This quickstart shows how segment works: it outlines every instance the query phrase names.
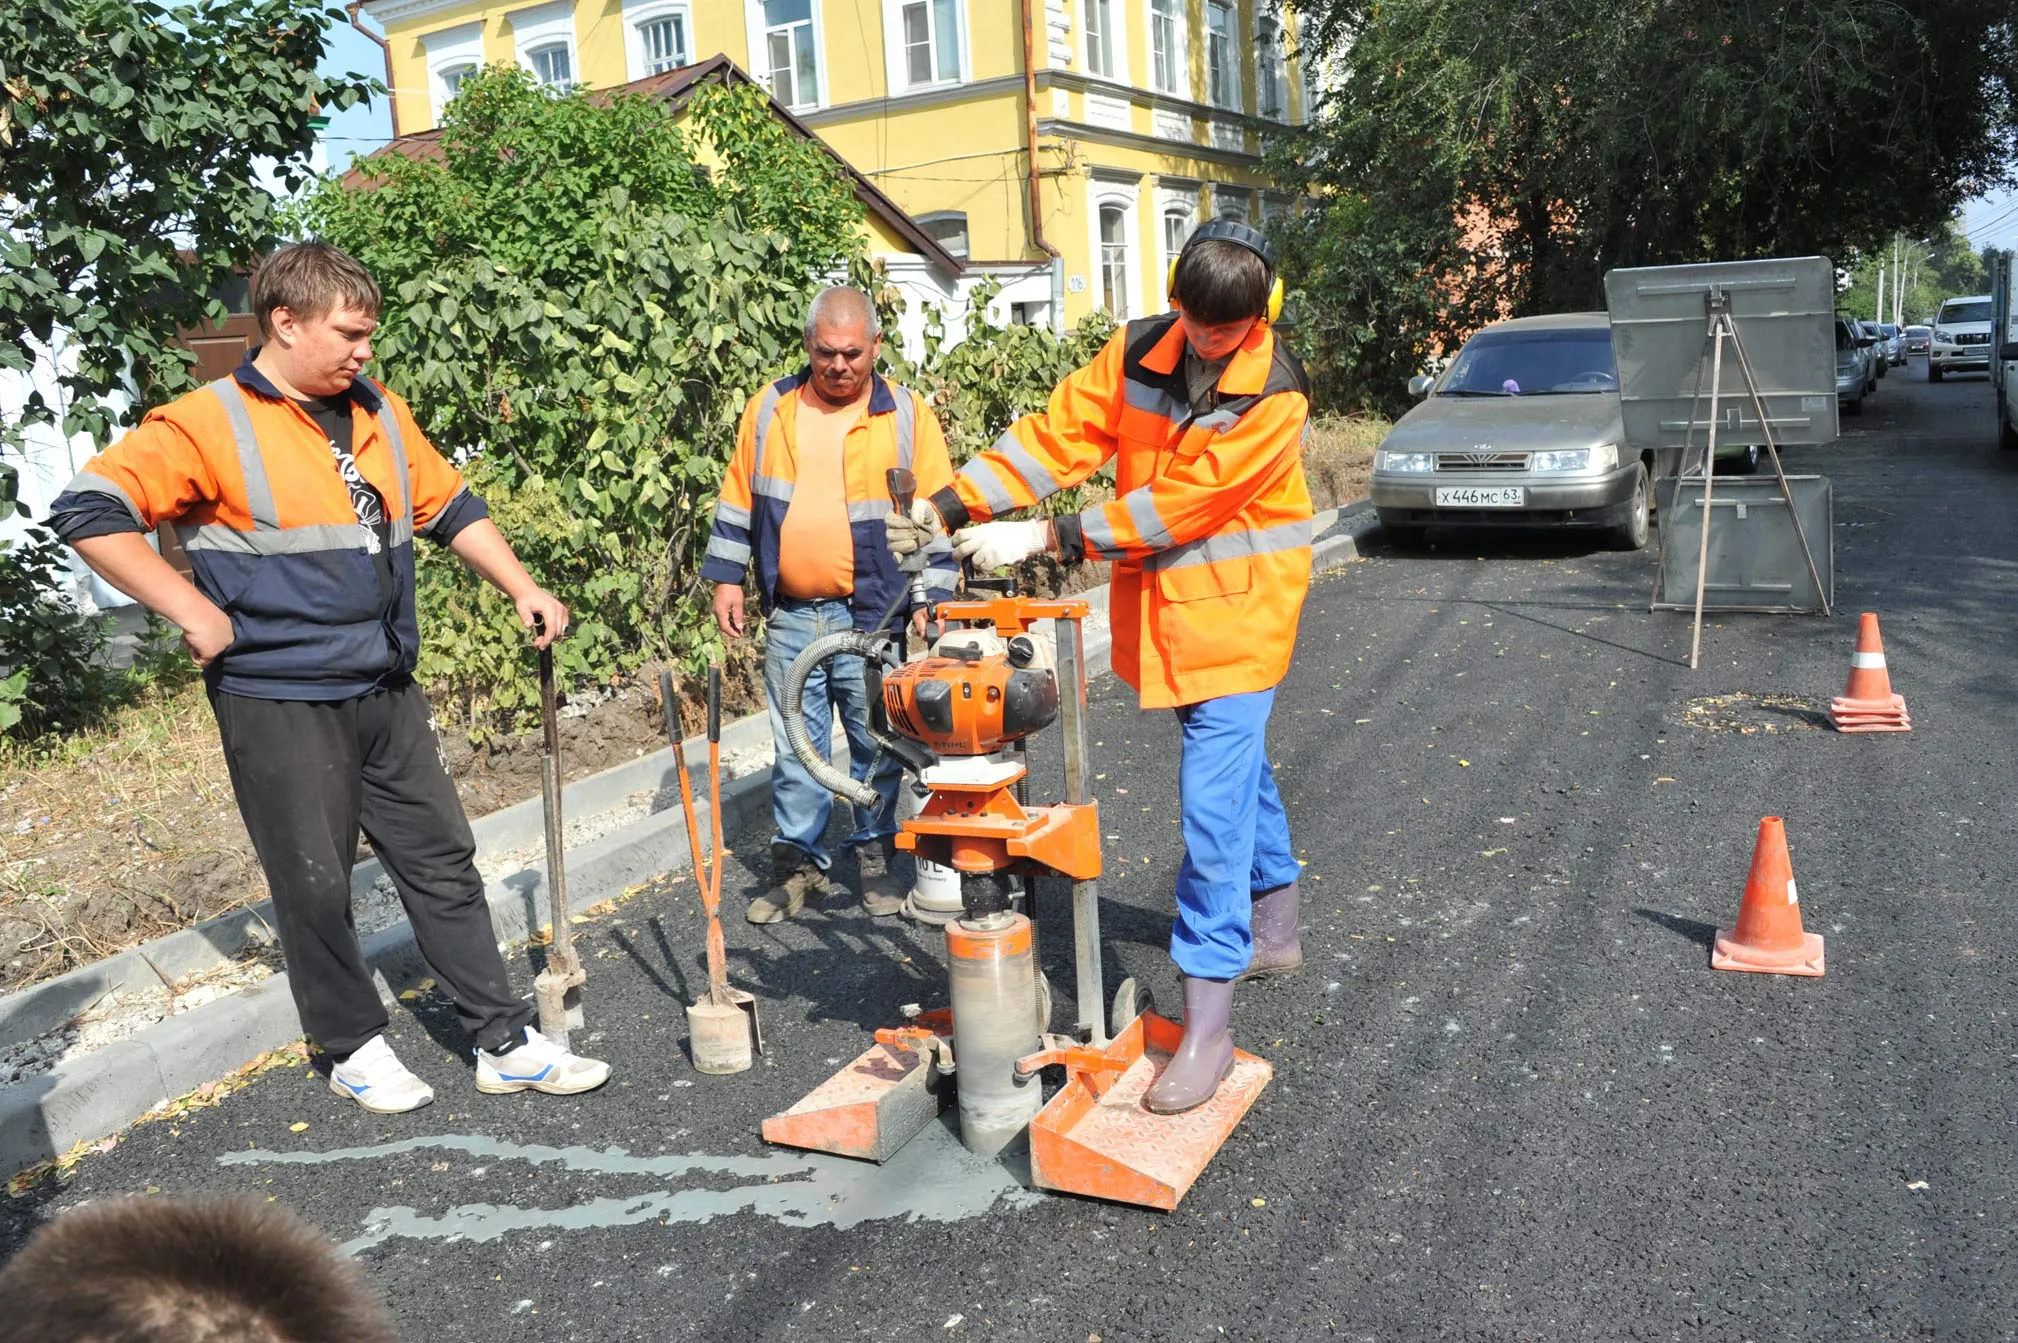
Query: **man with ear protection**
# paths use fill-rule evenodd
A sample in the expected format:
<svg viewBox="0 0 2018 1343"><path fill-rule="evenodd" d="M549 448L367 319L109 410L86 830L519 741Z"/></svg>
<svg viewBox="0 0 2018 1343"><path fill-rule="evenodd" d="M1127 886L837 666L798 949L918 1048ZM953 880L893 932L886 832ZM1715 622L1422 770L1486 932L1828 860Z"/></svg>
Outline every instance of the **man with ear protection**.
<svg viewBox="0 0 2018 1343"><path fill-rule="evenodd" d="M1144 1101L1153 1112L1178 1113L1206 1102L1232 1067L1230 1009L1236 980L1300 967L1298 865L1264 747L1275 687L1287 671L1311 568L1312 508L1300 460L1309 404L1306 373L1273 333L1282 297L1272 249L1262 234L1239 223L1218 220L1195 231L1170 270L1171 313L1125 324L1095 360L1056 387L1046 412L1019 420L940 491L885 523L893 551L904 555L950 530L956 553L982 570L1012 564L1047 550L1065 562L1111 560L1112 669L1138 691L1143 709L1172 708L1180 721L1181 825L1186 851L1177 880L1172 955L1184 978L1184 1043ZM1081 482L1112 460L1117 498L1075 514L1028 520L1000 520Z"/></svg>

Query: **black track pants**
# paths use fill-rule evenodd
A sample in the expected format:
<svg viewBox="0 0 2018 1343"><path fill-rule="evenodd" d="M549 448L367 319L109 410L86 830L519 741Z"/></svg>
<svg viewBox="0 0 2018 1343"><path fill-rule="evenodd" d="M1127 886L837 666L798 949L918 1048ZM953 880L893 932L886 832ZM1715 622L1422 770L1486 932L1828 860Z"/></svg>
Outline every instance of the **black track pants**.
<svg viewBox="0 0 2018 1343"><path fill-rule="evenodd" d="M350 879L362 829L399 892L421 952L479 1046L490 1050L521 1037L532 1009L513 995L497 946L474 857L473 834L443 762L428 702L412 683L336 702L277 701L213 692L211 698L238 804L270 886L293 996L305 1031L320 1047L340 1059L385 1029L388 1019L359 946L351 910Z"/></svg>

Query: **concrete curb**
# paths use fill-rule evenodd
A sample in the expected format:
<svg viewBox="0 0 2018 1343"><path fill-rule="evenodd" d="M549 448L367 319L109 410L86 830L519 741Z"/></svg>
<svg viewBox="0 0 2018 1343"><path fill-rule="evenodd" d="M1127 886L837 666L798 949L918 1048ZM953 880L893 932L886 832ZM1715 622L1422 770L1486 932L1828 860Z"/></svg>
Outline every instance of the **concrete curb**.
<svg viewBox="0 0 2018 1343"><path fill-rule="evenodd" d="M157 1104L228 1074L261 1054L302 1038L285 972L66 1063L51 1072L0 1090L0 1171L17 1171L125 1127ZM571 817L607 810L650 788L654 810L645 819L568 852L570 905L584 910L658 874L683 873L691 864L670 747L567 786L563 804ZM273 943L270 906L263 905L220 917L0 1000L0 1043L49 1031L127 983L153 984L228 963L252 948ZM499 943L520 943L545 922L546 877L544 861L485 885ZM403 920L366 938L362 948L388 1003L429 973ZM1379 525L1365 500L1314 518L1313 570L1339 567L1359 556L1358 542ZM507 852L541 836L541 803L536 797L476 821L480 867L487 853ZM769 764L723 782L722 829L731 833L763 816L769 804ZM1103 586L1081 594L1095 605L1085 629L1089 676L1109 671L1112 642ZM724 755L770 745L767 714L738 719L723 731ZM383 878L376 860L358 865L352 889L361 894ZM705 759L705 741L686 743L690 759ZM711 824L705 798L697 800L703 828Z"/></svg>

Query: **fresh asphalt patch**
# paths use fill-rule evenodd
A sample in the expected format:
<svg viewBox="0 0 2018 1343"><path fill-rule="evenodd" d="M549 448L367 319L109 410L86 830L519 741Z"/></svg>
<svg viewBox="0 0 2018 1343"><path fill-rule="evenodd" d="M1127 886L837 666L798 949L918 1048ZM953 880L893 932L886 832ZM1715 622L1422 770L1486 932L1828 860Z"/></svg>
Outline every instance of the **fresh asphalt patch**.
<svg viewBox="0 0 2018 1343"><path fill-rule="evenodd" d="M2018 1313L2012 1101L2014 770L2010 741L2018 454L1999 454L1984 383L1926 384L1920 363L1895 372L1842 442L1786 457L1835 481L1836 618L1712 615L1692 673L1686 614L1648 611L1654 560L1554 538L1439 534L1419 553L1382 548L1312 587L1295 665L1278 698L1270 743L1307 879L1306 965L1297 977L1242 987L1236 1038L1275 1063L1275 1080L1174 1214L1025 1192L1013 1167L974 1161L939 1127L882 1169L765 1147L757 1127L855 1055L904 1002L943 1003L942 947L932 929L866 916L840 892L794 923L756 929L736 917L766 836L740 834L727 878L731 980L759 995L770 1054L738 1077L701 1077L686 1060L684 1006L700 985L700 916L690 880L644 889L579 934L589 973L581 1047L615 1062L615 1081L583 1098L481 1097L446 1005L423 997L395 1015L394 1045L439 1092L427 1110L383 1119L341 1102L306 1068L272 1073L214 1108L146 1126L0 1213L7 1247L68 1205L121 1194L245 1191L295 1206L360 1258L414 1339L1441 1339L1976 1339L2007 1336ZM1178 1000L1165 949L1176 862L1175 723L1104 678L1092 694L1110 991L1127 973ZM1807 929L1827 938L1826 978L1713 973L1707 948L1735 918L1759 818L1784 816ZM1859 610L1880 612L1893 681L1912 709L1912 734L1859 738L1816 729L1811 716L1843 687ZM1062 890L1042 891L1038 934L1064 1023L1072 1012L1069 919ZM1057 759L1039 744L1036 792L1056 785Z"/></svg>

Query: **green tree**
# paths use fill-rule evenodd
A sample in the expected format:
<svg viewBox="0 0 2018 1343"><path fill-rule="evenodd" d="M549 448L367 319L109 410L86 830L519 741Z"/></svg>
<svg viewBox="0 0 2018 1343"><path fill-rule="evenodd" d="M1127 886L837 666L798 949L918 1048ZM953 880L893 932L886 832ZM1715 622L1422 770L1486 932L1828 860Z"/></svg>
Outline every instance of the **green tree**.
<svg viewBox="0 0 2018 1343"><path fill-rule="evenodd" d="M191 386L191 355L171 345L177 329L224 313L210 295L276 237L280 206L258 177L266 160L290 187L304 182L318 107L347 107L373 87L361 77L318 75L330 24L342 17L312 0L208 0L172 7L126 0L3 0L0 11L0 367L25 371L63 329L77 358L61 373L62 407L32 395L21 417L0 426L0 456L16 446L30 424L60 424L65 432L102 435ZM0 508L14 502L14 474L0 461Z"/></svg>
<svg viewBox="0 0 2018 1343"><path fill-rule="evenodd" d="M376 343L381 376L410 401L432 440L460 460L527 564L576 609L576 631L560 646L561 668L572 680L616 681L655 657L695 661L719 651L696 575L740 409L753 390L799 358L800 326L812 290L862 249L861 207L834 159L769 115L766 96L746 84L707 87L681 111L648 96L580 93L554 98L513 67L473 74L446 112L438 158L375 157L351 183L329 182L306 203L300 224L360 257L385 286L389 302ZM420 673L457 703L476 735L515 721L538 701L511 607L450 559L422 551L419 600L428 631Z"/></svg>
<svg viewBox="0 0 2018 1343"><path fill-rule="evenodd" d="M2018 0L1887 5L1831 0L1762 5L1752 0L1559 0L1315 0L1303 6L1306 65L1327 71L1326 93L1307 133L1280 150L1280 167L1311 190L1316 205L1290 233L1291 275L1330 310L1316 333L1322 383L1394 409L1401 389L1387 380L1428 343L1445 344L1487 316L1600 306L1602 273L1610 267L1811 252L1842 258L1895 236L1932 235L1966 195L2006 178L2018 71L2012 40ZM1352 356L1376 372L1378 384L1336 361Z"/></svg>

